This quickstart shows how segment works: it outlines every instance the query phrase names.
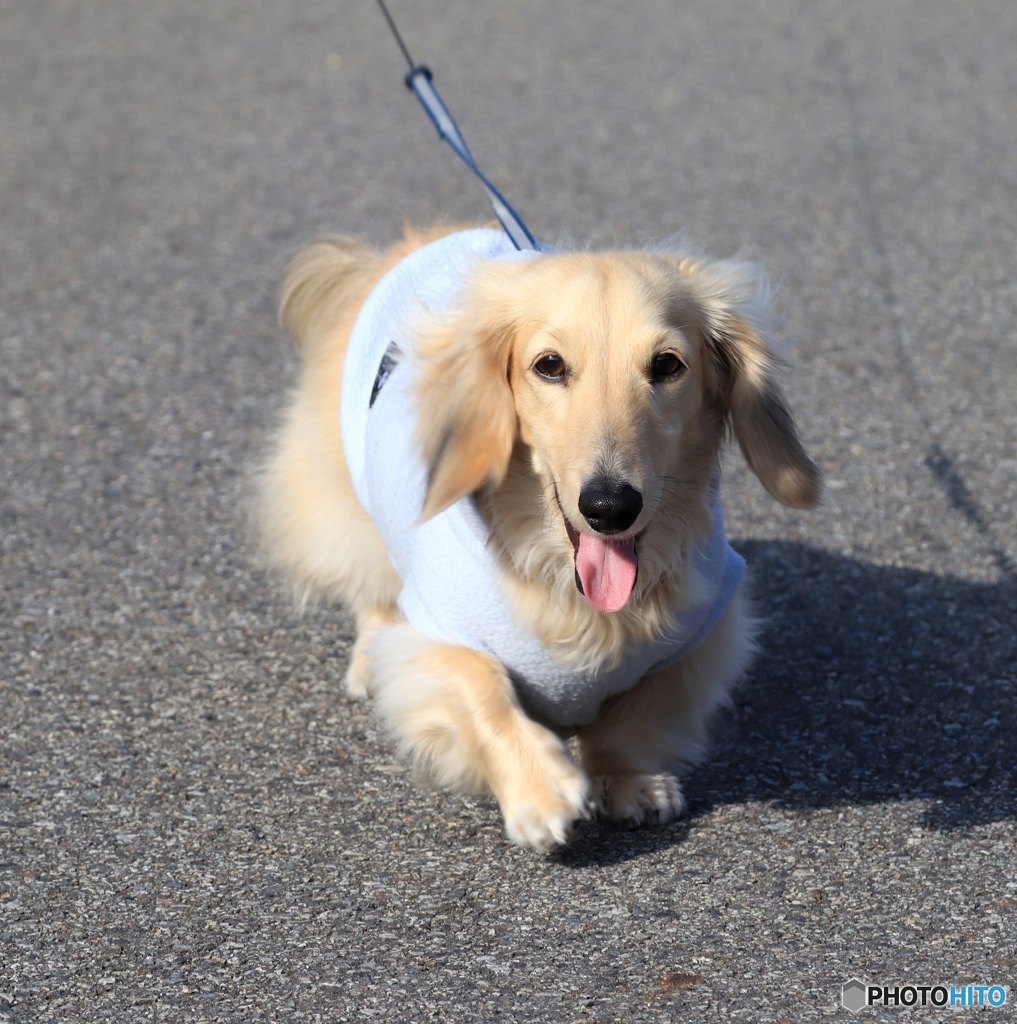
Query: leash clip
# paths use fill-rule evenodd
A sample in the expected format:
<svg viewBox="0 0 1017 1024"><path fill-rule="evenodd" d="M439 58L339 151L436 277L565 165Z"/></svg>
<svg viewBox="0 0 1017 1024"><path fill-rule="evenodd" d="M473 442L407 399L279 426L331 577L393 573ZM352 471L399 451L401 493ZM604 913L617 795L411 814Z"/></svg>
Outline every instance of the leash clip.
<svg viewBox="0 0 1017 1024"><path fill-rule="evenodd" d="M424 75L429 82L433 79L433 75L430 69L425 65L421 64L414 67L409 70L404 77L404 82L407 88L412 91L414 89L413 80L417 75Z"/></svg>

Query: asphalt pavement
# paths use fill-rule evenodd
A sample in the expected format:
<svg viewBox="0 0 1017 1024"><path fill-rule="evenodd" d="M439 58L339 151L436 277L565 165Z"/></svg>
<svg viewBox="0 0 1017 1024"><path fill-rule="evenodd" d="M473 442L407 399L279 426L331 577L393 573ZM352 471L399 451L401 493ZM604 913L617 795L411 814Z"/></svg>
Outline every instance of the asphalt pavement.
<svg viewBox="0 0 1017 1024"><path fill-rule="evenodd" d="M729 536L750 561L766 629L764 655L718 726L711 757L688 778L692 813L674 826L628 831L588 822L568 848L546 856L508 846L493 803L420 789L362 707L340 695L352 624L341 608L299 610L250 542L250 478L296 368L273 311L280 273L300 245L329 230L392 241L404 221L487 220L484 198L401 84L402 58L369 0L0 1L0 1022L245 1022L279 1021L792 1022L841 1017L840 985L854 976L875 985L1015 985L1017 967L1017 7L1009 0L766 0L581 0L391 0L414 58L427 62L480 163L542 239L600 246L644 244L680 233L710 254L757 256L781 283L790 400L829 485L824 508L810 515L778 508L732 454L725 487ZM1017 1020L1013 987L1003 1009L873 1008L859 1020Z"/></svg>

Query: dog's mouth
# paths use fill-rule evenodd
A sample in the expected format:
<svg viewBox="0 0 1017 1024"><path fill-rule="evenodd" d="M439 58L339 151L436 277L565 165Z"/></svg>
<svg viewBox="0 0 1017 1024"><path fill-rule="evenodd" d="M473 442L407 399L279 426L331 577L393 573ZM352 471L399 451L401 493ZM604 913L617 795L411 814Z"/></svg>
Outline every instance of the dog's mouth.
<svg viewBox="0 0 1017 1024"><path fill-rule="evenodd" d="M617 612L625 607L634 589L638 568L638 558L636 550L638 534L617 542L600 535L593 535L578 531L574 528L565 512L555 487L555 494L574 553L575 586L590 605L598 611L609 613Z"/></svg>

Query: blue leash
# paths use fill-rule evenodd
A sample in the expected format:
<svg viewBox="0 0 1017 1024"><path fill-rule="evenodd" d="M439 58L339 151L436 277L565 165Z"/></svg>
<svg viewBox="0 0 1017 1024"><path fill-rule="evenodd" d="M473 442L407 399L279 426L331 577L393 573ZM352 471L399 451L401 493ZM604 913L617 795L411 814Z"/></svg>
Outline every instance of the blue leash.
<svg viewBox="0 0 1017 1024"><path fill-rule="evenodd" d="M517 250L536 250L538 245L519 216L501 194L480 170L455 122L434 86L432 72L424 65L415 65L383 0L377 1L406 59L410 69L405 78L405 83L415 94L436 127L440 138L445 140L480 181L499 221Z"/></svg>

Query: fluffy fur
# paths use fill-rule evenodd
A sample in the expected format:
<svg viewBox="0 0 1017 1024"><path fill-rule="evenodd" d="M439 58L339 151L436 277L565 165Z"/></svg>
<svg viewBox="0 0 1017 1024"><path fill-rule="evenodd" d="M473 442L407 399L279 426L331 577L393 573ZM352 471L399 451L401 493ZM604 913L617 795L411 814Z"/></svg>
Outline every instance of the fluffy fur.
<svg viewBox="0 0 1017 1024"><path fill-rule="evenodd" d="M761 328L770 297L755 267L659 253L615 252L541 255L525 262L479 264L465 282L456 309L421 325L416 343L421 364L419 441L430 471L424 519L472 492L488 524L514 614L567 662L586 669L616 665L627 642L651 638L695 598L698 582L687 566L691 549L710 532L708 490L726 435L732 430L753 472L778 501L804 509L819 500L820 474L805 452L776 380L775 361ZM401 587L380 536L353 494L338 429L344 351L360 306L378 280L406 254L449 231L441 228L422 234L412 232L386 253L341 236L325 239L300 254L286 273L280 317L303 357L302 375L263 476L261 508L267 551L306 596L343 600L356 616L358 633L346 679L351 696L373 694L383 721L416 767L443 786L495 794L513 842L542 849L564 842L573 822L591 807L607 818L633 824L670 820L685 808L676 770L702 754L709 717L747 668L755 650L756 627L746 598L738 594L708 638L680 662L604 703L595 721L577 730L578 764L560 735L526 716L502 665L484 654L424 638L401 619L396 603ZM591 479L623 481L641 493L642 509L620 538L638 537L639 572L629 601L614 614L595 610L575 587L574 537L592 529L579 509L580 494ZM655 378L653 369L660 354L678 359L678 372ZM566 368L558 379L536 371L550 353Z"/></svg>

